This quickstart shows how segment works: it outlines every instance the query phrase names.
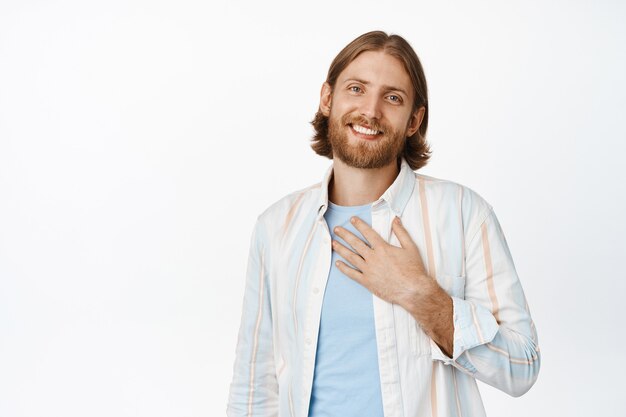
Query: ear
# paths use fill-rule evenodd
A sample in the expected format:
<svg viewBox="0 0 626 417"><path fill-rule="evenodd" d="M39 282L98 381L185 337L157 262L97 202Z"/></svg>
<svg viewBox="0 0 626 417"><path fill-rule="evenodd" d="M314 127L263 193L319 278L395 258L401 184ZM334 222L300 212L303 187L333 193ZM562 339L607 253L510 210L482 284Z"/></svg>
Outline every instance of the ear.
<svg viewBox="0 0 626 417"><path fill-rule="evenodd" d="M329 117L331 105L332 97L332 89L330 85L326 82L324 82L321 89L320 96L320 103L319 108L324 116Z"/></svg>
<svg viewBox="0 0 626 417"><path fill-rule="evenodd" d="M421 106L412 114L410 119L408 123L406 137L411 137L416 133L419 128L421 124L426 110L425 106Z"/></svg>

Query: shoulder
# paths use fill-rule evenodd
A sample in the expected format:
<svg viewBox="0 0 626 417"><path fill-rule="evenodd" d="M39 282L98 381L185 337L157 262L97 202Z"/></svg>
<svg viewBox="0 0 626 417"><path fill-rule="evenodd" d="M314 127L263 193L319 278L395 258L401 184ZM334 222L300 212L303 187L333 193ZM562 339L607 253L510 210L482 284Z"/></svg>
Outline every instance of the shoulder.
<svg viewBox="0 0 626 417"><path fill-rule="evenodd" d="M466 185L453 181L426 175L419 173L415 173L416 183L417 189L423 189L429 198L436 200L441 204L449 208L456 207L461 213L465 224L471 229L482 223L492 211L492 206L485 198L474 189Z"/></svg>
<svg viewBox="0 0 626 417"><path fill-rule="evenodd" d="M447 195L454 195L461 196L465 206L475 206L481 209L491 209L491 205L476 191L468 186L454 181L430 176L415 172L416 183L422 182L425 189L429 189Z"/></svg>
<svg viewBox="0 0 626 417"><path fill-rule="evenodd" d="M268 226L281 224L290 221L299 210L303 209L317 209L316 204L319 200L320 196L322 183L319 182L289 193L270 205L259 214L257 221Z"/></svg>

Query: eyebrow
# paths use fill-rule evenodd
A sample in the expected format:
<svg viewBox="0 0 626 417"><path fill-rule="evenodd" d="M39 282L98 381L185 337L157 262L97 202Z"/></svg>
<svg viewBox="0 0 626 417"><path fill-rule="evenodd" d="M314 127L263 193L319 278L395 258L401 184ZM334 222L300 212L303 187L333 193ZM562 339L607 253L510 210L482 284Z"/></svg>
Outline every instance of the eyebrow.
<svg viewBox="0 0 626 417"><path fill-rule="evenodd" d="M392 86L384 85L383 84L382 88L387 91L397 91L401 93L402 93L408 97L409 96L407 92L401 88ZM353 78L351 78L344 81L344 85L349 82L353 82L355 81L364 85L368 85L371 83L369 82L364 80Z"/></svg>

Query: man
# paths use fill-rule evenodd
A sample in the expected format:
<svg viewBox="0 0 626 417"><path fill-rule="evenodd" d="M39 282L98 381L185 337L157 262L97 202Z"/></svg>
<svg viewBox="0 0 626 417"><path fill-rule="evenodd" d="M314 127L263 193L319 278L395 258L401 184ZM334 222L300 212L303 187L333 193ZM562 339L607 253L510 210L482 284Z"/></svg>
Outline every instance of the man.
<svg viewBox="0 0 626 417"><path fill-rule="evenodd" d="M425 139L428 116L427 87L418 56L403 38L377 31L364 34L347 45L333 61L321 90L320 107L313 122L316 132L312 146L315 151L334 160L322 182L284 197L259 215L251 242L243 309L227 412L229 416L279 416L283 417L354 416L481 416L485 414L476 382L476 378L513 396L523 395L534 383L541 365L536 331L503 233L491 205L466 186L413 172L426 164L430 151Z"/></svg>

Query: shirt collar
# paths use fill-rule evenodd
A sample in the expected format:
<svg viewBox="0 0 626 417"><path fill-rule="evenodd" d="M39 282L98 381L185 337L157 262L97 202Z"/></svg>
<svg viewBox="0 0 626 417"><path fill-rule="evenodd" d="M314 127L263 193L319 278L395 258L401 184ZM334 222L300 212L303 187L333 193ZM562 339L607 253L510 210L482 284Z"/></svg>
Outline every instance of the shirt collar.
<svg viewBox="0 0 626 417"><path fill-rule="evenodd" d="M388 204L395 215L401 216L406 205L413 191L415 183L415 173L410 167L407 161L402 157L401 159L400 172L388 189L382 195L379 199L372 203L373 207L384 203ZM332 178L333 172L333 164L327 170L321 183L321 189L318 210L318 215L323 215L328 207L328 186Z"/></svg>

